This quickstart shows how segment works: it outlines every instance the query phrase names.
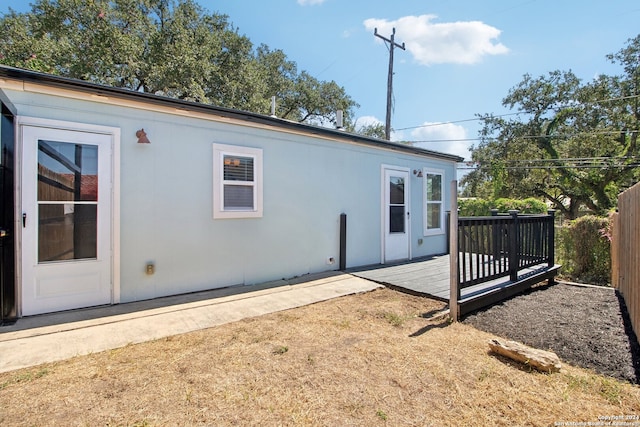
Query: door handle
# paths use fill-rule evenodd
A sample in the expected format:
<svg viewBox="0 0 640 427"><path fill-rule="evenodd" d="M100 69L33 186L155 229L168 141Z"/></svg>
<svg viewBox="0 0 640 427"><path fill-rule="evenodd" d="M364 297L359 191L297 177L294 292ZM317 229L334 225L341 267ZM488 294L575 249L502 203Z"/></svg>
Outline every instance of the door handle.
<svg viewBox="0 0 640 427"><path fill-rule="evenodd" d="M24 213L22 215L23 228L26 228L26 223L27 215L28 214Z"/></svg>

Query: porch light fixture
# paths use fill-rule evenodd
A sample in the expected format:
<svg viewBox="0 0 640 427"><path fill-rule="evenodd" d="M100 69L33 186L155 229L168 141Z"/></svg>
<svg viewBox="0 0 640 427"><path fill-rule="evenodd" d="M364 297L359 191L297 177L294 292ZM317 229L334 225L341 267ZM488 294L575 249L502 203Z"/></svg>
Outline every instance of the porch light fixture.
<svg viewBox="0 0 640 427"><path fill-rule="evenodd" d="M138 139L137 143L142 144L150 144L150 142L146 135L146 133L143 128L137 131L136 132L136 136Z"/></svg>
<svg viewBox="0 0 640 427"><path fill-rule="evenodd" d="M413 170L413 174L417 176L415 177L421 178L423 177L423 173L422 170Z"/></svg>

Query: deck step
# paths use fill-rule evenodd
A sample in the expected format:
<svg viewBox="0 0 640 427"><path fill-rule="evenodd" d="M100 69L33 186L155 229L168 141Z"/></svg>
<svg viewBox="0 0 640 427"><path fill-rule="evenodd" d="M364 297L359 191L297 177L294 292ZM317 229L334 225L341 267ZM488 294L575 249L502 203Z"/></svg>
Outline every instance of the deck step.
<svg viewBox="0 0 640 427"><path fill-rule="evenodd" d="M499 279L491 283L491 286L484 285L480 291L463 293L462 298L458 301L460 317L472 312L491 305L521 293L532 286L543 281L553 279L557 274L562 265L553 265L555 266L540 268L519 276L518 281L504 280Z"/></svg>

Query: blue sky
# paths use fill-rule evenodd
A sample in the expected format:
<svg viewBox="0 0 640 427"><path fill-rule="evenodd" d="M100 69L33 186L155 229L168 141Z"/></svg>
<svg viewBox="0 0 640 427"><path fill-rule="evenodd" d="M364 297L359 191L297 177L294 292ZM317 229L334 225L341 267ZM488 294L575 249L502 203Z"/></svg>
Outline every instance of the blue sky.
<svg viewBox="0 0 640 427"><path fill-rule="evenodd" d="M605 55L619 51L628 39L640 35L640 3L636 0L395 0L195 0L207 10L228 15L231 23L255 45L266 44L272 49L280 49L303 70L322 80L335 80L360 106L356 111L357 124L385 121L388 50L382 41L373 34L375 26L380 34L388 38L395 26L397 42L406 44L406 51L395 49L394 80L393 139L415 141L418 146L456 154L469 158L468 149L478 135L479 121L473 120L477 113L507 114L500 102L527 72L535 77L554 70L571 70L586 83L601 73L612 75L621 73L620 69L607 61ZM0 13L6 12L10 6L19 11L29 10L28 1L0 0Z"/></svg>

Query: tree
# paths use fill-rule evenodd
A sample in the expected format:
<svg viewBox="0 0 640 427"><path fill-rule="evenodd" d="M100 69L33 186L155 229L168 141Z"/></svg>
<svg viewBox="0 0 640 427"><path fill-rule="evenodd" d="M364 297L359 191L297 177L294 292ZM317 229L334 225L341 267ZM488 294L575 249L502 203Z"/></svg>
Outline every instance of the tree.
<svg viewBox="0 0 640 427"><path fill-rule="evenodd" d="M298 73L296 65L281 50L270 50L265 44L255 48L247 37L239 34L225 15L208 13L193 0L36 0L29 13L21 14L11 11L0 19L0 63L137 91L265 114L269 114L272 95L278 98L278 117L312 123L334 122L336 110L343 109L346 123L350 121L356 104L337 83L317 80L304 71Z"/></svg>
<svg viewBox="0 0 640 427"><path fill-rule="evenodd" d="M472 158L478 167L462 180L467 195L522 198L532 196L546 199L570 218L575 218L582 207L596 214L602 214L613 207L618 193L638 179L638 155L637 138L640 119L638 112L638 88L640 64L640 36L628 41L628 47L608 58L623 65L624 75L611 77L603 75L584 85L572 72L553 71L536 79L527 74L516 87L512 88L503 100L503 105L518 112L515 119L484 114L479 146L472 148Z"/></svg>
<svg viewBox="0 0 640 427"><path fill-rule="evenodd" d="M368 124L363 125L356 129L357 133L367 136L380 139L386 139L386 129L384 124L380 122Z"/></svg>

